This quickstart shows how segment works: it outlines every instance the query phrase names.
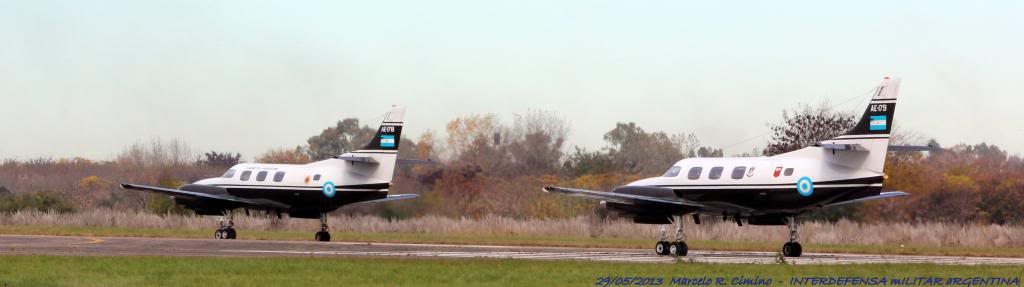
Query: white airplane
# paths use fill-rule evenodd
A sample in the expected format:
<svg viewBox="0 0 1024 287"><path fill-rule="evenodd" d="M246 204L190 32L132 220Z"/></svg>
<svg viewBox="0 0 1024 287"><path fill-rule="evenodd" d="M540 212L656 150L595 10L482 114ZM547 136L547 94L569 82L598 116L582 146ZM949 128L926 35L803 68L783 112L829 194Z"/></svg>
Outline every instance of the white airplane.
<svg viewBox="0 0 1024 287"><path fill-rule="evenodd" d="M900 80L886 77L876 89L865 112L854 128L845 134L818 144L787 153L766 157L712 158L691 158L678 161L660 177L643 179L603 192L561 187L545 187L543 191L599 199L602 207L643 224L677 224L676 239L669 243L663 226L661 239L656 245L656 254L685 256L688 251L681 223L683 215L692 214L696 224L700 224L700 215L720 216L733 219L738 225L745 221L751 225L787 225L790 232L789 242L785 243L782 251L785 256L796 257L802 255L796 215L823 207L907 195L905 192L881 192L885 176L883 172L892 128L894 111ZM927 148L902 146L898 150L927 150Z"/></svg>
<svg viewBox="0 0 1024 287"><path fill-rule="evenodd" d="M318 241L330 241L326 213L345 205L356 203L378 202L414 198L415 194L388 195L396 162L405 160L397 158L405 108L394 107L387 115L370 143L362 149L350 152L328 159L303 165L244 163L233 166L220 177L201 180L175 189L129 184L122 184L123 188L161 193L171 195L177 203L202 215L222 215L221 225L215 233L216 239L234 239L236 235L232 215L234 209L259 210L280 214L284 212L295 218L320 218L322 228L313 238Z"/></svg>

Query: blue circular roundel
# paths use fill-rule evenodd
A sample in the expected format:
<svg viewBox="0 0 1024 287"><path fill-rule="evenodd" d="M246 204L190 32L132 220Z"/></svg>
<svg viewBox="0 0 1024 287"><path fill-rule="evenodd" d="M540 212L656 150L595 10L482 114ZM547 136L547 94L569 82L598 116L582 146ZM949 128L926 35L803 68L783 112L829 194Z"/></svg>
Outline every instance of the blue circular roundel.
<svg viewBox="0 0 1024 287"><path fill-rule="evenodd" d="M335 195L336 191L336 189L334 183L330 181L327 181L322 187L322 192L326 197L331 198Z"/></svg>
<svg viewBox="0 0 1024 287"><path fill-rule="evenodd" d="M801 195L806 196L810 196L813 194L814 186L813 188L813 183L809 177L805 176L804 176L797 181L797 190Z"/></svg>

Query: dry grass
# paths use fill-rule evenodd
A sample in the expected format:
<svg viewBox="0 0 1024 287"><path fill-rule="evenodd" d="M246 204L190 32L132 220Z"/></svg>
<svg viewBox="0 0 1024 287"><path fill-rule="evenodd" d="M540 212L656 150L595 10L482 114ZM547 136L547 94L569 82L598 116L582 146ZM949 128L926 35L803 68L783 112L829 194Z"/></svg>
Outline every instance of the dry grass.
<svg viewBox="0 0 1024 287"><path fill-rule="evenodd" d="M391 220L374 216L330 216L329 221L332 231L358 233L392 233L464 236L528 236L585 238L597 236L601 238L650 240L659 237L659 226L634 224L627 221L615 220L599 224L586 217L553 220L517 219L495 216L486 216L478 219L429 216L399 220ZM856 245L898 245L951 248L1001 248L1024 247L1024 227L1013 225L991 225L928 223L913 224L894 223L863 224L847 221L835 223L807 222L801 224L801 241L817 244ZM146 213L100 209L74 213L59 213L28 211L0 215L0 225L17 226L50 227L138 228L211 231L217 224L217 217L168 215L162 216ZM737 226L731 223L705 220L704 224L695 225L688 221L684 224L688 240L755 242L783 242L788 238L787 229L782 226ZM277 219L263 216L245 216L240 214L235 217L236 226L243 230L268 231L296 231L305 232L318 229L318 221L303 219ZM674 228L668 227L670 236Z"/></svg>

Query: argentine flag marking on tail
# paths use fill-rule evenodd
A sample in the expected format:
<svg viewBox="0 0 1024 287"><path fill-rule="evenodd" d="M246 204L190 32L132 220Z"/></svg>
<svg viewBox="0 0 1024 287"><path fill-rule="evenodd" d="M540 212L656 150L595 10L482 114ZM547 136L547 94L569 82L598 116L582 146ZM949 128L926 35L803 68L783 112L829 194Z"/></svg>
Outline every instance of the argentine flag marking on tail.
<svg viewBox="0 0 1024 287"><path fill-rule="evenodd" d="M882 131L886 130L887 122L887 116L885 115L880 115L876 116L870 116L869 129L873 131L882 130Z"/></svg>
<svg viewBox="0 0 1024 287"><path fill-rule="evenodd" d="M394 135L381 135L380 144L381 147L395 147L395 139Z"/></svg>

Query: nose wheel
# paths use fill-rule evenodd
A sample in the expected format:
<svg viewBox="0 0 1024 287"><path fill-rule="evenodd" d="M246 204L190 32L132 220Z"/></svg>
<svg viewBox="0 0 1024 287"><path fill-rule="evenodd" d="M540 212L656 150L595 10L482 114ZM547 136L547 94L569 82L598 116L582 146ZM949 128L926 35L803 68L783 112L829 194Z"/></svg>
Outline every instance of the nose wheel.
<svg viewBox="0 0 1024 287"><path fill-rule="evenodd" d="M661 255L686 256L688 253L688 247L685 241L685 235L684 230L682 227L682 215L676 221L676 239L672 242L667 241L667 234L664 226L661 227L662 239L656 243L655 250L656 254Z"/></svg>
<svg viewBox="0 0 1024 287"><path fill-rule="evenodd" d="M236 233L235 229L231 228L226 228L222 229L218 229L215 233L214 238L217 239L235 239L236 237Z"/></svg>
<svg viewBox="0 0 1024 287"><path fill-rule="evenodd" d="M332 240L329 231L328 233L327 217L327 213L321 213L320 215L321 227L320 231L316 233L314 237L315 241L326 242Z"/></svg>
<svg viewBox="0 0 1024 287"><path fill-rule="evenodd" d="M220 219L220 227L215 231L214 238L217 239L235 239L237 234L233 226L233 212L229 210L224 212L224 216Z"/></svg>

